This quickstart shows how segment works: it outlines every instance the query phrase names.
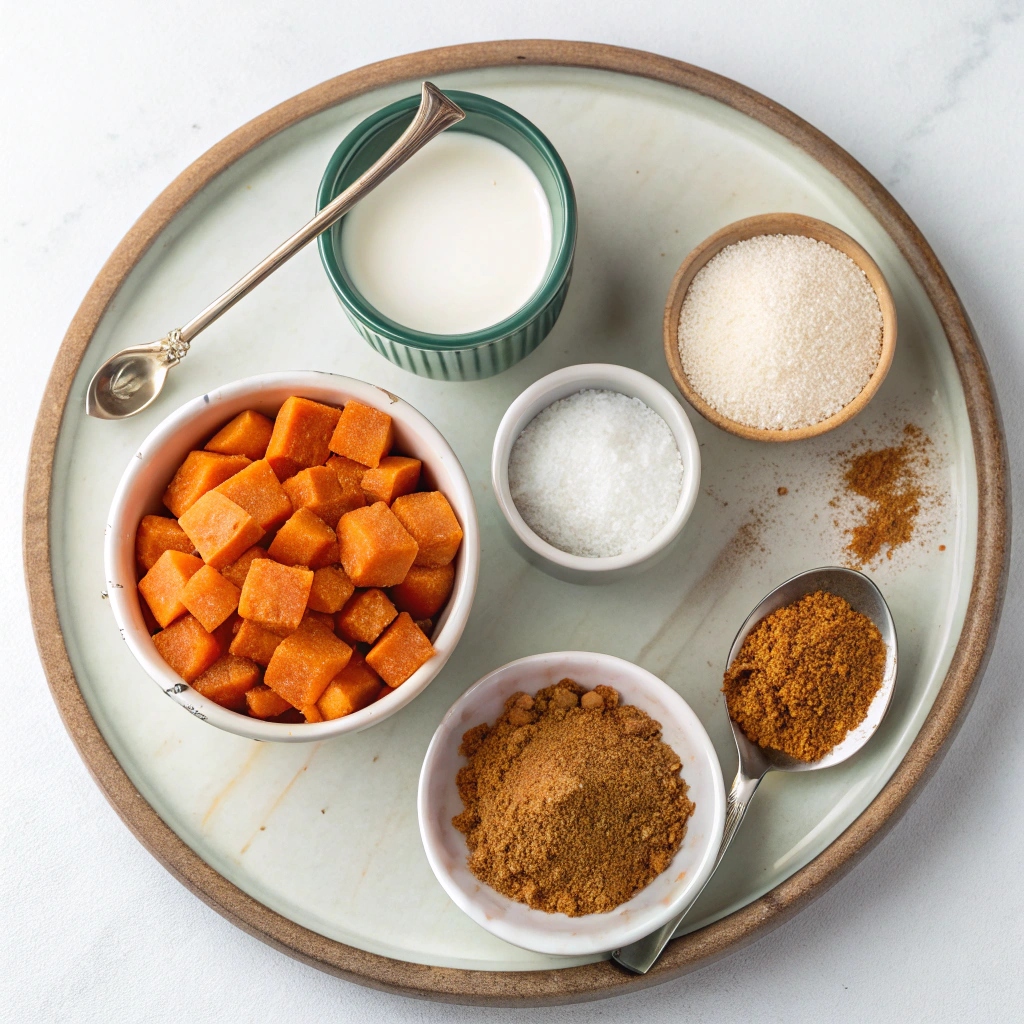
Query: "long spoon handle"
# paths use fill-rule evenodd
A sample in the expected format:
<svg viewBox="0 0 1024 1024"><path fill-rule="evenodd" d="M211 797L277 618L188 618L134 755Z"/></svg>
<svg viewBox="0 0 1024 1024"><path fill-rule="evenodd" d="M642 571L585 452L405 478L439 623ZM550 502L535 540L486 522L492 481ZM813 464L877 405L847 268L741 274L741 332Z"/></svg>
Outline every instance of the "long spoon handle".
<svg viewBox="0 0 1024 1024"><path fill-rule="evenodd" d="M187 349L188 343L307 244L342 218L348 210L437 135L464 118L466 114L432 83L423 82L421 103L413 120L392 146L367 170L305 225L279 246L260 263L180 329L178 339Z"/></svg>
<svg viewBox="0 0 1024 1024"><path fill-rule="evenodd" d="M726 814L722 841L711 873L684 911L656 931L630 944L612 952L611 956L613 960L633 973L644 974L652 967L716 871L744 818L750 802L763 776L752 778L745 773L741 764L727 798Z"/></svg>

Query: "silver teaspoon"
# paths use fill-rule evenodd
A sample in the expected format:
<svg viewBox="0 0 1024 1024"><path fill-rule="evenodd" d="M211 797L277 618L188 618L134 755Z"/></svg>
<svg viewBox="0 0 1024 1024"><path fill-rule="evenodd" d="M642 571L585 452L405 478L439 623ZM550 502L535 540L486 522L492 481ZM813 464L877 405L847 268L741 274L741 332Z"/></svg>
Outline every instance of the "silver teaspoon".
<svg viewBox="0 0 1024 1024"><path fill-rule="evenodd" d="M770 771L802 772L830 767L844 761L860 750L876 731L889 707L897 675L897 639L894 624L886 602L873 582L862 573L839 567L826 567L806 571L788 580L767 595L755 608L741 626L729 651L727 665L731 665L748 635L766 616L806 595L820 590L842 597L857 611L869 618L879 630L886 647L886 662L881 687L872 702L865 720L826 755L814 763L801 762L781 752L756 746L730 717L730 723L739 758L738 770L728 796L723 838L710 880L720 864L744 817L750 802L763 777ZM612 953L612 959L634 973L644 974L652 967L703 890L703 886L684 911L657 931Z"/></svg>
<svg viewBox="0 0 1024 1024"><path fill-rule="evenodd" d="M438 134L465 117L465 113L431 82L423 82L421 103L413 120L392 146L368 169L303 227L279 246L259 264L189 322L154 343L128 347L107 360L93 376L86 395L86 413L99 419L119 419L134 415L151 404L162 389L168 372L186 355L193 339L303 247L338 221L353 206Z"/></svg>

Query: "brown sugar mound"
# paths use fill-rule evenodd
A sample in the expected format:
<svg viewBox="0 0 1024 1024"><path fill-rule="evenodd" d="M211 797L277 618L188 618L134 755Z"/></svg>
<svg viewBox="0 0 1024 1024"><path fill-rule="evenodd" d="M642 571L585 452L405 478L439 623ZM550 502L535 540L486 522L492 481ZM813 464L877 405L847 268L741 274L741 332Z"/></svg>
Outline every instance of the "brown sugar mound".
<svg viewBox="0 0 1024 1024"><path fill-rule="evenodd" d="M688 799L679 756L661 740L661 725L636 706L620 706L618 692L604 685L588 691L569 678L531 695L515 693L493 726L481 724L465 733L459 752L470 762L458 772L457 784L465 809L452 824L467 837L468 865L476 877L505 896L536 909L572 916L608 912L633 897L668 867L681 845L694 804Z"/></svg>
<svg viewBox="0 0 1024 1024"><path fill-rule="evenodd" d="M725 674L723 687L730 716L754 744L781 751L803 762L818 761L863 721L882 682L886 657L885 645L877 626L838 596L818 591L770 614L748 635L737 656Z"/></svg>

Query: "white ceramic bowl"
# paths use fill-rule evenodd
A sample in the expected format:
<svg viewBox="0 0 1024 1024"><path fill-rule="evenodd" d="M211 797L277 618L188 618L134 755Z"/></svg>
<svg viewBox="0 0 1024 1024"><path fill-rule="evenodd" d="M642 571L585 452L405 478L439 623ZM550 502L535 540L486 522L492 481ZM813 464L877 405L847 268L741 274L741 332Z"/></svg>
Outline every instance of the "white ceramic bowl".
<svg viewBox="0 0 1024 1024"><path fill-rule="evenodd" d="M665 924L689 905L711 873L723 833L726 800L721 770L712 742L691 707L665 683L637 665L606 655L582 652L537 654L505 665L481 679L453 705L434 734L421 770L418 795L419 827L426 855L435 876L455 903L485 930L517 946L552 955L586 955L611 950L636 940ZM466 763L457 751L464 731L482 722L494 723L508 697L520 690L531 694L568 676L589 689L604 683L619 691L623 703L638 706L662 724L664 739L680 756L694 809L681 848L668 868L632 899L608 913L573 917L536 910L511 900L480 882L468 869L465 837L453 827L450 820L464 809L455 782L457 770Z"/></svg>
<svg viewBox="0 0 1024 1024"><path fill-rule="evenodd" d="M258 740L316 741L365 729L394 714L421 693L447 662L463 633L475 595L480 559L478 520L469 483L457 457L438 430L417 410L385 390L347 377L319 372L285 372L252 377L226 385L183 405L152 430L126 468L113 499L105 536L105 570L110 604L124 640L145 670L170 697L197 717L227 731ZM438 653L392 693L357 713L324 723L288 724L261 721L223 708L190 688L160 657L143 620L136 584L134 551L136 528L144 514L168 514L161 499L170 479L189 451L200 446L221 426L248 407L272 416L291 394L339 406L351 398L387 412L393 419L397 449L422 461L424 481L446 495L465 533L456 560L453 595L436 625L432 641Z"/></svg>
<svg viewBox="0 0 1024 1024"><path fill-rule="evenodd" d="M679 536L695 504L700 484L700 450L691 424L684 409L665 387L640 372L619 365L594 363L569 366L543 377L521 393L509 407L499 425L493 445L491 467L492 488L499 506L518 546L527 559L552 576L572 583L605 583L648 569L665 556ZM641 400L665 420L675 439L683 465L682 488L677 506L671 518L651 540L634 550L610 557L587 557L570 554L545 541L530 528L516 507L509 489L508 466L512 447L520 434L537 415L554 402L585 389L611 390Z"/></svg>

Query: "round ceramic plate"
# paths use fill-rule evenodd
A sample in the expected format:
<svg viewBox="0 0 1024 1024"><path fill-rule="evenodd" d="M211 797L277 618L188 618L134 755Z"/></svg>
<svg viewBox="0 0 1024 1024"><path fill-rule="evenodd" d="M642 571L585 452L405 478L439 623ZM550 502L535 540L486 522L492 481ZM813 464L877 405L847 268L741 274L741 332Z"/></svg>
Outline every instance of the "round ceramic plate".
<svg viewBox="0 0 1024 1024"><path fill-rule="evenodd" d="M793 115L733 82L664 58L601 46L536 41L471 45L404 57L345 75L277 107L216 146L170 186L126 237L89 292L59 354L37 425L26 502L26 560L37 637L56 700L81 753L130 828L184 883L239 925L310 963L364 982L436 998L508 1002L590 998L675 976L779 921L834 881L890 822L928 772L966 706L995 629L1006 559L1003 442L984 363L949 281L916 228L883 189L840 149ZM766 590L801 570L845 558L839 453L858 443L890 443L909 421L930 436L930 500L914 543L868 568L891 605L900 638L901 673L888 719L861 755L832 770L767 778L732 849L661 962L644 980L628 976L603 959L563 960L515 949L480 929L449 900L431 873L416 833L416 782L423 753L444 712L471 683L503 663L538 651L598 650L635 662L669 682L698 713L730 778L736 759L720 691L723 662L736 628ZM364 733L308 746L261 744L221 732L192 717L154 688L119 637L104 591L102 540L111 494L141 439L176 406L237 377L284 369L324 369L372 382L403 396L438 426L466 468L480 512L482 563L477 601L462 642L436 681L400 714ZM777 209L800 212L834 223L866 246L892 286L901 327L895 362L877 398L853 423L822 438L781 447L743 441L693 417L702 451L702 492L680 543L667 560L646 574L605 587L574 587L531 568L507 543L489 485L488 463L493 432L509 403L535 379L570 363L602 361L631 365L672 387L661 349L661 310L676 267L696 243L731 220ZM101 422L84 416L85 383L107 355L128 344L151 341L191 316L309 217L323 168L340 139L369 112L415 91L428 75L439 85L482 92L521 111L553 141L568 167L578 195L580 222L575 275L562 316L545 344L523 362L489 381L455 384L418 378L385 361L357 336L338 306L312 245L202 335L153 408L125 422Z"/></svg>

